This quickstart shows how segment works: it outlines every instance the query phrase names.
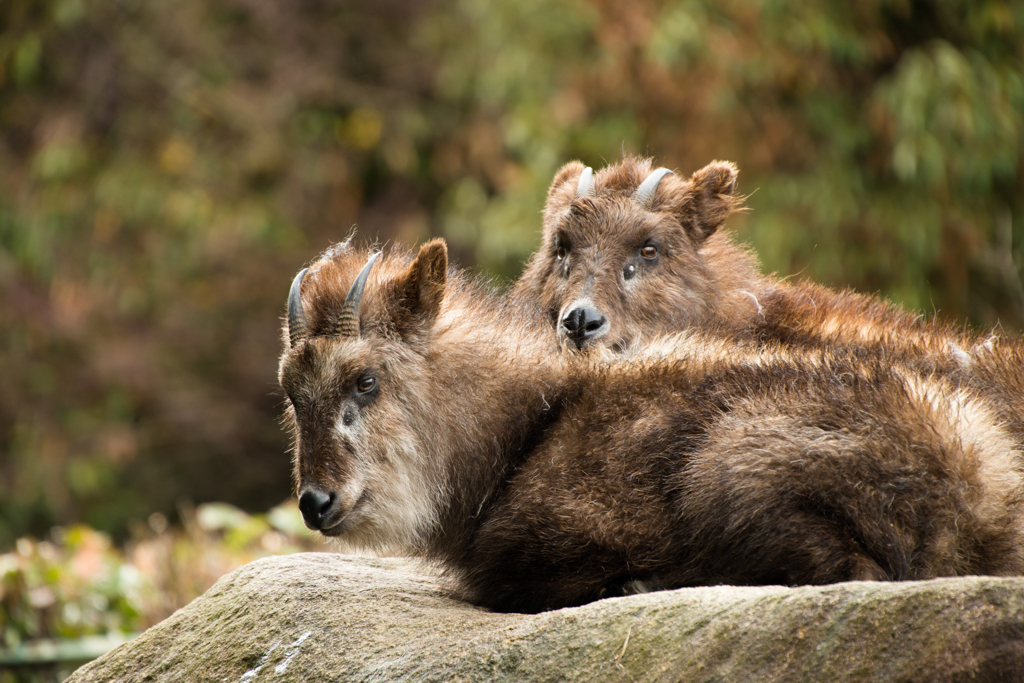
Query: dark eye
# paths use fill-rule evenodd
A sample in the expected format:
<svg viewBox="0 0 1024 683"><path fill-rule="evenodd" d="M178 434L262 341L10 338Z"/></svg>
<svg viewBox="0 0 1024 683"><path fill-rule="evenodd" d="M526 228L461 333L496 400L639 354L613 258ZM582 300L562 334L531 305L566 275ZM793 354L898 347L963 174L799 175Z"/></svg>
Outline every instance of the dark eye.
<svg viewBox="0 0 1024 683"><path fill-rule="evenodd" d="M657 257L658 252L657 247L651 245L647 245L642 248L640 252L642 257L648 260L652 260Z"/></svg>
<svg viewBox="0 0 1024 683"><path fill-rule="evenodd" d="M560 261L564 260L567 255L567 249L563 246L558 246L556 250L556 258Z"/></svg>
<svg viewBox="0 0 1024 683"><path fill-rule="evenodd" d="M369 377L364 377L359 380L357 384L357 389L359 393L365 394L373 390L376 385L376 379L371 376Z"/></svg>

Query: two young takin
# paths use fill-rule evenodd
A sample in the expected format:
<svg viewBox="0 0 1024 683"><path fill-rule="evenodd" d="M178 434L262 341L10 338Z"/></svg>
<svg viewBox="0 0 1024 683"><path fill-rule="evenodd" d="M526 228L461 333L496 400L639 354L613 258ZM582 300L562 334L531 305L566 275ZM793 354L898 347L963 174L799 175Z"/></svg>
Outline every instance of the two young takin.
<svg viewBox="0 0 1024 683"><path fill-rule="evenodd" d="M623 358L557 353L533 306L499 296L448 266L445 245L434 240L412 255L396 251L372 255L341 244L294 278L278 376L287 397L285 419L294 440L294 475L305 524L352 547L417 555L444 566L466 599L497 610L536 612L645 589L714 584L814 584L856 579L901 580L965 574L1021 575L1024 568L1024 458L985 401L949 382L870 357L757 351L694 332L679 335L657 353Z"/></svg>

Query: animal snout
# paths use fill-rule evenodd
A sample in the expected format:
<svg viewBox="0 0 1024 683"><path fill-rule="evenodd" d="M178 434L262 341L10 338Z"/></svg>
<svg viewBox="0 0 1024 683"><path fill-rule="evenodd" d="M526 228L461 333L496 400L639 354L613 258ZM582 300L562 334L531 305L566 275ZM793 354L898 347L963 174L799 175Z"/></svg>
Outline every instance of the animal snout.
<svg viewBox="0 0 1024 683"><path fill-rule="evenodd" d="M299 497L299 508L305 523L312 530L323 530L325 522L332 514L339 496L333 493L327 493L317 488L309 487L302 491Z"/></svg>
<svg viewBox="0 0 1024 683"><path fill-rule="evenodd" d="M607 318L593 306L588 304L580 304L571 307L561 320L562 332L581 349L587 343L604 335L609 328Z"/></svg>

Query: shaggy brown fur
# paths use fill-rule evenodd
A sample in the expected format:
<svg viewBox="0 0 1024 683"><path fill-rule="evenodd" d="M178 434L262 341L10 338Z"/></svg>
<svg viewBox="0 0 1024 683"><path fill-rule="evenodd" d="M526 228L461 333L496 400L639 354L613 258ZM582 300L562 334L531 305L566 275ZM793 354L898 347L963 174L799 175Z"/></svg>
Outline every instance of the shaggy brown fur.
<svg viewBox="0 0 1024 683"><path fill-rule="evenodd" d="M552 183L545 211L542 245L528 263L513 295L524 305L539 305L564 348L595 346L631 355L675 331L696 328L754 348L780 346L792 353L827 348L903 361L922 372L946 375L991 399L1015 436L1024 444L1024 340L993 334L987 338L914 315L884 300L805 282L796 284L759 274L755 257L718 228L743 202L735 195L737 168L728 162L713 162L686 180L670 174L662 178L648 206L642 206L630 198L652 171L651 161L630 157L596 174L593 193L577 198L577 186L584 167L576 161L563 167ZM571 338L562 322L568 312L581 305L591 306L608 321L599 333L585 339Z"/></svg>
<svg viewBox="0 0 1024 683"><path fill-rule="evenodd" d="M630 199L632 194L653 169L649 160L630 157L595 174L595 194L577 198L576 187L584 168L578 161L566 164L553 179L545 209L542 245L528 263L513 293L523 302L539 304L564 343L568 338L562 322L575 305L590 304L608 320L607 331L577 343L621 350L663 334L694 327L712 330L740 340L801 346L887 346L891 352L950 354L950 343L969 346L973 341L957 331L926 321L880 299L806 283L792 284L759 274L756 257L719 229L727 217L741 206L743 199L735 195L737 168L729 162L713 162L687 179L670 174L661 179L649 210Z"/></svg>
<svg viewBox="0 0 1024 683"><path fill-rule="evenodd" d="M953 361L937 363L935 368L937 372L948 376L951 381L970 389L987 400L994 408L996 414L1014 436L1019 444L1024 444L1024 341L1021 337L1009 338L994 336L955 352Z"/></svg>
<svg viewBox="0 0 1024 683"><path fill-rule="evenodd" d="M435 240L413 257L394 251L383 256L370 273L359 313L358 337L332 337L336 315L367 254L342 245L312 265L301 288L306 332L291 344L287 328L278 377L289 399L285 417L295 441L295 477L300 499L327 502L302 508L309 525L352 546L412 553L439 562L455 578L464 597L493 609L535 612L641 589L714 584L823 583L855 579L913 579L968 574L1020 575L1024 569L1024 489L1021 454L986 403L948 381L921 375L889 362L820 352L795 356L779 349L737 351L734 345L690 332L627 360L550 352L550 336L523 305L496 296L447 267L446 248Z"/></svg>

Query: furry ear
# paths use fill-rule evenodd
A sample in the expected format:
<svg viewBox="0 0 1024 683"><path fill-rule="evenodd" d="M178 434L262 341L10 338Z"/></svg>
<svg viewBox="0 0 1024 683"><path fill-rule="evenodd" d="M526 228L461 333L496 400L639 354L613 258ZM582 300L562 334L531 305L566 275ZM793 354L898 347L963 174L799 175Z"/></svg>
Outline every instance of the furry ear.
<svg viewBox="0 0 1024 683"><path fill-rule="evenodd" d="M687 191L688 199L681 209L681 220L684 225L691 229L694 235L703 241L709 237L720 227L727 217L742 205L744 198L735 195L738 169L732 162L714 161L692 175Z"/></svg>
<svg viewBox="0 0 1024 683"><path fill-rule="evenodd" d="M579 178L586 168L580 161L572 161L565 164L556 174L549 189L549 197L555 194L561 187L565 185L571 180L571 187L575 190Z"/></svg>
<svg viewBox="0 0 1024 683"><path fill-rule="evenodd" d="M573 161L564 165L556 174L549 188L545 212L549 214L563 210L575 199L581 176L588 170L580 161Z"/></svg>
<svg viewBox="0 0 1024 683"><path fill-rule="evenodd" d="M423 335L431 327L439 312L446 288L448 260L446 243L441 239L435 239L423 245L414 261L396 280L397 307L394 317L395 326L400 334L406 338Z"/></svg>

